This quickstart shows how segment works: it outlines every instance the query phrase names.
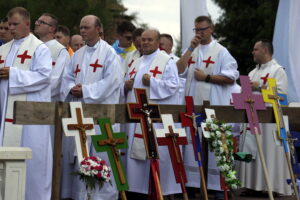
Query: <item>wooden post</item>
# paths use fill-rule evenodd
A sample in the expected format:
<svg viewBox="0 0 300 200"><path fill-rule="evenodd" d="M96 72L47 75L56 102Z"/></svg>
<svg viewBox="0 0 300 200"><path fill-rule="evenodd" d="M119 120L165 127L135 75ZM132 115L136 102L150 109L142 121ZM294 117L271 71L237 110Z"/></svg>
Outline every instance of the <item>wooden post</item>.
<svg viewBox="0 0 300 200"><path fill-rule="evenodd" d="M61 168L62 148L62 102L56 102L55 107L55 129L54 142L53 161L53 170L52 189L52 194L51 199L54 200L59 200L60 198L60 186Z"/></svg>

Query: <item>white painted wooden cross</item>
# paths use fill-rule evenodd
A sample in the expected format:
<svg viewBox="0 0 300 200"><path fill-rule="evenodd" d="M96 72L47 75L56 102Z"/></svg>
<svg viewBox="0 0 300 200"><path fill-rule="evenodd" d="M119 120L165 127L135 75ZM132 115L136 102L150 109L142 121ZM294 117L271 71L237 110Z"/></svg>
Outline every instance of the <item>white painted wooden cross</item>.
<svg viewBox="0 0 300 200"><path fill-rule="evenodd" d="M213 109L209 109L205 108L205 112L207 117L207 119L214 119L216 117L215 110ZM201 126L203 134L205 138L210 138L210 134L209 130L206 129L206 123L204 122L200 124L202 125Z"/></svg>
<svg viewBox="0 0 300 200"><path fill-rule="evenodd" d="M70 104L71 118L63 118L62 120L63 130L66 136L74 136L75 138L76 149L78 158L79 165L84 158L89 156L87 135L95 135L95 132L93 118L84 118L82 110L82 106L81 102L70 102Z"/></svg>

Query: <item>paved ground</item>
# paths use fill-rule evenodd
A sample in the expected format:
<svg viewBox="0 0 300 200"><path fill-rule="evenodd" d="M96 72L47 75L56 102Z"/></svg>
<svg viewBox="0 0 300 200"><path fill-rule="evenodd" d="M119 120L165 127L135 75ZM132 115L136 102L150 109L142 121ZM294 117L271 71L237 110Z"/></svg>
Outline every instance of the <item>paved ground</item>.
<svg viewBox="0 0 300 200"><path fill-rule="evenodd" d="M254 196L241 196L241 193L245 190L241 189L240 190L233 192L235 193L230 196L229 194L229 199L232 200L268 200L268 194L266 193L261 194ZM275 195L274 198L276 200L294 200L297 199L293 196L285 196ZM194 197L193 195L189 195L189 200L201 200L204 198L201 198L200 193L197 192L199 191L196 191ZM172 197L165 198L165 200L183 200L183 199L182 195L179 195L179 194ZM214 195L211 193L209 193L209 200L214 200Z"/></svg>

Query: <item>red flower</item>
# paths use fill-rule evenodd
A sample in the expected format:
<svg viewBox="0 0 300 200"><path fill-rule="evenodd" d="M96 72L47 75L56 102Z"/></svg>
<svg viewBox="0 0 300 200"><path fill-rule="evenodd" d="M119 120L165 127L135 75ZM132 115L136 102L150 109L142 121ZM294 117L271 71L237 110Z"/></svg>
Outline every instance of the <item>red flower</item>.
<svg viewBox="0 0 300 200"><path fill-rule="evenodd" d="M94 161L97 161L97 158L95 156L91 156L90 159Z"/></svg>
<svg viewBox="0 0 300 200"><path fill-rule="evenodd" d="M101 165L105 165L106 164L105 160L101 160L100 163Z"/></svg>
<svg viewBox="0 0 300 200"><path fill-rule="evenodd" d="M102 176L101 172L100 174L99 172L97 175L98 178L101 178Z"/></svg>
<svg viewBox="0 0 300 200"><path fill-rule="evenodd" d="M103 170L103 166L96 166L95 169L99 171L102 171Z"/></svg>

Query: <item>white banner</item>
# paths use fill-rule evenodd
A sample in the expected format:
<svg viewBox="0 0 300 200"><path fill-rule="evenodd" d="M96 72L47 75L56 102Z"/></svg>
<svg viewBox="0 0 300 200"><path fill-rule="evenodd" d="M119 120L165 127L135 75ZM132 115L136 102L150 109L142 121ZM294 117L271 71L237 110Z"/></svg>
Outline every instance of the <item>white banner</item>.
<svg viewBox="0 0 300 200"><path fill-rule="evenodd" d="M204 15L208 16L208 12L207 7L206 0L182 0L180 1L180 5L181 33L181 38L182 50L184 50L188 47L193 36L195 35L193 31L194 25L194 19L199 16Z"/></svg>
<svg viewBox="0 0 300 200"><path fill-rule="evenodd" d="M273 39L274 51L274 57L278 62L278 63L284 67L288 77L288 102L300 102L300 89L298 80L300 76L300 0L280 0L276 18L275 30Z"/></svg>

